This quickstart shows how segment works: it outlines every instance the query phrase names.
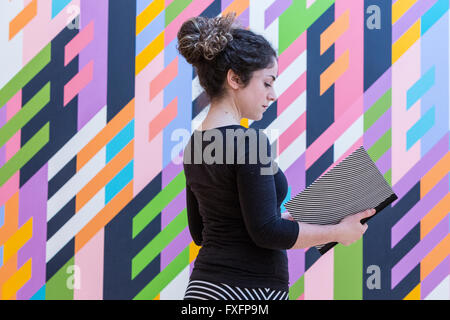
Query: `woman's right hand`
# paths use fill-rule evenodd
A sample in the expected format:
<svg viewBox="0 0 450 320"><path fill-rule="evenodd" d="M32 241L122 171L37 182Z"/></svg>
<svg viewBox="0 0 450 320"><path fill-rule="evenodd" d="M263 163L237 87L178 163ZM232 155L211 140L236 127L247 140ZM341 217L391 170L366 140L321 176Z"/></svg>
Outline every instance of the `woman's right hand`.
<svg viewBox="0 0 450 320"><path fill-rule="evenodd" d="M366 231L368 227L367 224L360 224L362 219L370 217L376 213L376 209L369 209L346 217L337 225L337 241L345 246L349 245L360 239Z"/></svg>

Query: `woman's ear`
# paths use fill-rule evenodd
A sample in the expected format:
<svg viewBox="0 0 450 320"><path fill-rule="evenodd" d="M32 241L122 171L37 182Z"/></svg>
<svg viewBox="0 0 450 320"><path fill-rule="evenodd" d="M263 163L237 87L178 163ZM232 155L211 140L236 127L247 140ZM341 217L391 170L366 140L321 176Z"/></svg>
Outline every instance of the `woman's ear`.
<svg viewBox="0 0 450 320"><path fill-rule="evenodd" d="M239 89L241 85L241 81L239 77L236 73L234 73L232 69L229 69L227 75L227 81L230 87L234 89Z"/></svg>

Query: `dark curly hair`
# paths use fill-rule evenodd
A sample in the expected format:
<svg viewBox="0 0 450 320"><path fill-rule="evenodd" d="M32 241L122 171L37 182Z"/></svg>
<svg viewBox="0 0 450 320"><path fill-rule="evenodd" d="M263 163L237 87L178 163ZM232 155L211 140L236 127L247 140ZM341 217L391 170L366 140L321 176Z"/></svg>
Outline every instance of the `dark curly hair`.
<svg viewBox="0 0 450 320"><path fill-rule="evenodd" d="M198 75L200 84L204 89L210 100L221 99L225 93L224 83L229 69L233 70L239 77L244 88L248 85L255 71L273 66L274 59L277 59L277 53L271 45L263 36L241 27L236 19L236 14L233 12L224 16L212 18L202 17L201 16L188 19L182 25L177 35L178 42L177 49L187 62L193 65Z"/></svg>

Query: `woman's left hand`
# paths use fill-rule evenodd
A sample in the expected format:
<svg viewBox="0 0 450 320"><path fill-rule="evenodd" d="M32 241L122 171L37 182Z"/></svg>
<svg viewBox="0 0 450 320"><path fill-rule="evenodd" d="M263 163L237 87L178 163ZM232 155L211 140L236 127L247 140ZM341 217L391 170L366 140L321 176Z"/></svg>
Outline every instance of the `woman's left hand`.
<svg viewBox="0 0 450 320"><path fill-rule="evenodd" d="M281 213L281 218L284 219L294 221L293 217L292 217L288 211L284 211L286 212Z"/></svg>

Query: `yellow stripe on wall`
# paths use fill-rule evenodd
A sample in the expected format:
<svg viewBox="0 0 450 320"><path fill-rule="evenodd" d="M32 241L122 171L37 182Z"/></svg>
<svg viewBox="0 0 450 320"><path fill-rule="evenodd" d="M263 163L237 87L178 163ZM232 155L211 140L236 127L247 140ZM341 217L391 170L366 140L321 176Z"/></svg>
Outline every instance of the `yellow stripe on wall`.
<svg viewBox="0 0 450 320"><path fill-rule="evenodd" d="M2 295L1 300L7 300L12 299L19 289L23 287L27 283L31 277L31 259L29 259L24 265L5 282L2 289Z"/></svg>
<svg viewBox="0 0 450 320"><path fill-rule="evenodd" d="M136 21L136 35L137 35L150 24L150 22L154 20L164 9L165 7L164 0L154 0L137 16Z"/></svg>
<svg viewBox="0 0 450 320"><path fill-rule="evenodd" d="M392 65L420 38L421 30L420 25L422 24L420 19L412 26L393 44L392 49Z"/></svg>
<svg viewBox="0 0 450 320"><path fill-rule="evenodd" d="M4 261L8 261L12 256L32 238L33 218L31 217L26 223L9 238L6 242L4 246Z"/></svg>
<svg viewBox="0 0 450 320"><path fill-rule="evenodd" d="M392 24L393 24L403 16L417 1L418 0L397 0L392 6Z"/></svg>
<svg viewBox="0 0 450 320"><path fill-rule="evenodd" d="M135 74L137 75L164 49L164 30L136 57L136 69Z"/></svg>

